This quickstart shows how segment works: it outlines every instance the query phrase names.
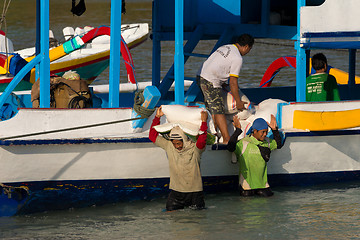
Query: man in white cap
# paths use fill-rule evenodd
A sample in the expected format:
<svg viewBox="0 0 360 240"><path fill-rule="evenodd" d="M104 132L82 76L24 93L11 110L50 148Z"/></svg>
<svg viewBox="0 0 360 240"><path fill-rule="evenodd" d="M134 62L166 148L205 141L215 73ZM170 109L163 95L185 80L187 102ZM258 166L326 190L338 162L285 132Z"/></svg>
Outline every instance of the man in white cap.
<svg viewBox="0 0 360 240"><path fill-rule="evenodd" d="M205 206L202 181L200 169L200 162L201 154L205 151L207 134L207 121L208 115L206 111L201 112L201 119L202 123L200 129L202 133L198 137L196 143L192 142L180 128L178 127L173 128L170 132L168 140L158 134L154 127L160 123L160 119L164 114L161 109L161 107L159 107L150 129L149 135L149 139L157 145L165 150L169 161L170 175L170 183L169 187L171 191L168 197L166 205L166 210L169 211L180 209L187 207L198 209L203 209Z"/></svg>

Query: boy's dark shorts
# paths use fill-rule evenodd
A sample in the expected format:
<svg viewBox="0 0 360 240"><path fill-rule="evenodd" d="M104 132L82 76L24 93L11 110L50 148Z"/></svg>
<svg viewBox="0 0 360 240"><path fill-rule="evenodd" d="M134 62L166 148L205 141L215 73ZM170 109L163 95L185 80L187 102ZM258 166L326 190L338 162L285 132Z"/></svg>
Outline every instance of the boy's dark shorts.
<svg viewBox="0 0 360 240"><path fill-rule="evenodd" d="M203 209L205 208L204 195L203 191L197 192L190 192L184 193L172 190L171 191L168 197L166 205L166 209L167 211L171 211L180 209L184 209L185 207L189 207L193 209L199 209L197 210Z"/></svg>
<svg viewBox="0 0 360 240"><path fill-rule="evenodd" d="M212 114L225 114L224 101L222 95L222 88L214 88L212 83L201 77L200 77L199 81L199 85L202 91L203 92L205 105L208 111Z"/></svg>
<svg viewBox="0 0 360 240"><path fill-rule="evenodd" d="M268 197L275 195L269 187L267 188L260 189L244 190L239 184L239 187L240 195L245 197L250 196L259 195L257 196Z"/></svg>

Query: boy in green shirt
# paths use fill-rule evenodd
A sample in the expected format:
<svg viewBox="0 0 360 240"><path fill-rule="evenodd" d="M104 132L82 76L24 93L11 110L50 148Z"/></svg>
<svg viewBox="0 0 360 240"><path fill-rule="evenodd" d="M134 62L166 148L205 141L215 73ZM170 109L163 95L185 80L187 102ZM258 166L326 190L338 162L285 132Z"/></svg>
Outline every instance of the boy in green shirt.
<svg viewBox="0 0 360 240"><path fill-rule="evenodd" d="M340 101L340 98L335 77L331 75L327 74L327 60L324 54L320 53L316 53L312 58L312 67L315 69L316 73L311 75L306 78L306 101L318 102L321 101Z"/></svg>
<svg viewBox="0 0 360 240"><path fill-rule="evenodd" d="M227 148L230 152L234 152L239 163L239 180L240 196L250 196L257 195L265 197L269 197L273 195L267 180L267 163L269 160L271 151L282 147L281 137L276 123L276 119L274 115L271 115L271 120L269 124L262 118L255 119L246 136L239 141L237 141L238 137L242 132L239 118L235 115L233 119L233 123L236 129L230 138ZM275 139L270 139L266 137L269 127L271 128Z"/></svg>

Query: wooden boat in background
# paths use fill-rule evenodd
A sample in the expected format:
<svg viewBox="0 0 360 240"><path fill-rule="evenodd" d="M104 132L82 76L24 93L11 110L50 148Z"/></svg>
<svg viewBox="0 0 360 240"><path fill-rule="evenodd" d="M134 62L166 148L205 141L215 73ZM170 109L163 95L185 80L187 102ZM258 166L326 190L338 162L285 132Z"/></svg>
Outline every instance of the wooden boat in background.
<svg viewBox="0 0 360 240"><path fill-rule="evenodd" d="M51 74L62 76L64 72L71 70L75 71L80 74L81 78L87 81L89 84L109 66L110 46L110 36L106 34L110 32L110 30L105 34L92 36L92 39L82 47L63 56L52 58L52 52L50 49L50 55L51 61L50 68ZM132 24L123 24L121 28L122 36L129 49L136 47L148 39L149 32L149 28L147 23L136 23ZM95 29L92 27L78 28L75 30L67 26L64 30L65 39L68 41L77 35L82 37L88 33L89 31ZM0 91L4 90L9 82L12 80L13 76L8 74L6 76L6 69L0 69L0 73L4 74L0 77ZM14 51L22 56L21 57L28 61L32 59L35 53L35 47ZM34 76L30 79L30 83L23 81L20 84L21 87L17 87L17 90L27 90L31 89L32 84L35 80ZM107 27L100 27L106 29Z"/></svg>

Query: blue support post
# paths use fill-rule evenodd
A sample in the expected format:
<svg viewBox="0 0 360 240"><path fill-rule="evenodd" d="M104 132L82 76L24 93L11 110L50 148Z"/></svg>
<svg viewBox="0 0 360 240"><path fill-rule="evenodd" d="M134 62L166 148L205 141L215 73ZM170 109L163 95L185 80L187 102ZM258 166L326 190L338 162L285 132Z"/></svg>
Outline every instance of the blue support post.
<svg viewBox="0 0 360 240"><path fill-rule="evenodd" d="M158 36L159 32L158 33L159 29L157 18L159 17L158 14L158 5L156 1L153 1L152 23L153 29L152 39L153 43L152 56L152 85L158 87L159 87L160 83L161 61L161 43Z"/></svg>
<svg viewBox="0 0 360 240"><path fill-rule="evenodd" d="M261 15L261 30L263 35L266 37L269 26L270 8L269 0L262 0Z"/></svg>
<svg viewBox="0 0 360 240"><path fill-rule="evenodd" d="M186 53L192 53L196 46L200 40L203 34L203 29L202 25L198 25L194 32L193 32L183 48L184 54L184 65L191 55ZM159 86L159 89L162 95L164 96L170 88L172 84L174 81L174 64L173 64L166 75L165 76Z"/></svg>
<svg viewBox="0 0 360 240"><path fill-rule="evenodd" d="M42 59L42 57L43 56L39 55L32 60L23 67L12 80L6 88L4 92L0 95L0 107L2 107L11 93L18 84L25 76L31 69L35 67L35 65L39 64ZM49 103L50 105L50 100Z"/></svg>
<svg viewBox="0 0 360 240"><path fill-rule="evenodd" d="M310 74L309 75L310 71L310 55L311 51L309 50L305 50L306 60L306 76L307 78Z"/></svg>
<svg viewBox="0 0 360 240"><path fill-rule="evenodd" d="M40 13L36 14L40 14L40 51L41 59L39 67L40 71L39 76L40 74L40 108L50 108L50 70L49 47L49 0L40 0Z"/></svg>
<svg viewBox="0 0 360 240"><path fill-rule="evenodd" d="M304 102L306 101L306 97L305 93L306 89L306 53L304 48L301 48L300 43L300 10L302 6L305 6L305 0L298 0L297 4L298 6L297 21L297 40L295 44L295 48L297 52L296 57L296 101L299 102Z"/></svg>
<svg viewBox="0 0 360 240"><path fill-rule="evenodd" d="M111 0L110 35L110 47L109 80L109 108L115 108L119 107L119 94L120 72L120 60L121 54L120 50L121 46L121 13L122 1L116 0Z"/></svg>
<svg viewBox="0 0 360 240"><path fill-rule="evenodd" d="M40 13L40 0L36 0L36 13L39 13L37 14L36 15L36 35L35 52L36 57L39 53L40 55ZM39 65L36 65L35 70L35 82L38 78L39 80Z"/></svg>
<svg viewBox="0 0 360 240"><path fill-rule="evenodd" d="M175 94L175 104L179 104L184 105L184 63L183 40L183 20L184 8L184 4L183 0L175 0L175 51L174 60Z"/></svg>

